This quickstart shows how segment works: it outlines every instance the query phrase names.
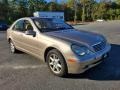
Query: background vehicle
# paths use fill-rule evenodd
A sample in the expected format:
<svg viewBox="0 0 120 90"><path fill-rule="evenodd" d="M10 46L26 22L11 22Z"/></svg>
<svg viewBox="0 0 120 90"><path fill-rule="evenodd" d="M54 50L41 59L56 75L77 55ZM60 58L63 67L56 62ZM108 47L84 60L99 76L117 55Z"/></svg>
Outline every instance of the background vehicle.
<svg viewBox="0 0 120 90"><path fill-rule="evenodd" d="M0 30L7 30L8 26L6 22L2 21L0 21Z"/></svg>
<svg viewBox="0 0 120 90"><path fill-rule="evenodd" d="M47 18L52 18L64 21L64 12L34 12L33 16L34 14L34 17Z"/></svg>
<svg viewBox="0 0 120 90"><path fill-rule="evenodd" d="M90 68L95 66L102 62L107 56L108 53L111 47L110 46L106 39L101 35L95 33L83 31L80 31L76 30L71 26L63 22L59 23L54 22L54 19L46 18L31 17L29 18L23 18L16 21L7 31L7 38L10 45L10 49L13 54L19 50L30 54L35 56L44 61L48 64L48 66L53 73L58 76L64 76L68 73L82 73L89 69Z"/></svg>

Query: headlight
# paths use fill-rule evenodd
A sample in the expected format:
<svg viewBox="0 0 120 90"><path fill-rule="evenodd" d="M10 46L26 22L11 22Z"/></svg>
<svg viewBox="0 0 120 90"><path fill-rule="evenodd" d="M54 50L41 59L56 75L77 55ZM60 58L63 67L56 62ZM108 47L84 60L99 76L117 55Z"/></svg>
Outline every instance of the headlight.
<svg viewBox="0 0 120 90"><path fill-rule="evenodd" d="M91 52L88 48L84 46L72 45L72 48L73 52L80 56L84 56L91 53Z"/></svg>

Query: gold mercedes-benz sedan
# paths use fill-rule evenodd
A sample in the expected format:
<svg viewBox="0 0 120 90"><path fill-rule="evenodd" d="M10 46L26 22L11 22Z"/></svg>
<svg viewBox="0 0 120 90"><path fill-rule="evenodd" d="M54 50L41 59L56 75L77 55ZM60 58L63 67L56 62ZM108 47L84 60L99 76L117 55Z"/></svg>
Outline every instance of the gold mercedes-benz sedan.
<svg viewBox="0 0 120 90"><path fill-rule="evenodd" d="M95 66L102 62L108 55L109 50L110 52L111 47L110 45L104 37L104 36L94 33L85 31L77 30L72 27L64 22L50 18L49 18L27 17L26 18L22 18L14 22L11 26L7 31L7 39L9 43L10 47L11 53L15 53L18 51L22 51L30 54L36 57L37 57L47 63L47 64L49 68L52 73L58 76L64 76L69 73L75 74L78 73L82 73L89 69L90 68Z"/></svg>

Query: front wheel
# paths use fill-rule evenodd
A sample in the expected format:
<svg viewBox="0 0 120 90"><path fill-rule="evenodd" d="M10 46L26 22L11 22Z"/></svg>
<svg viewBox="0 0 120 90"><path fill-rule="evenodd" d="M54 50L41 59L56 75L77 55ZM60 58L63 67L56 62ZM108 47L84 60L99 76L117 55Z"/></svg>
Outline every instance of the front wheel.
<svg viewBox="0 0 120 90"><path fill-rule="evenodd" d="M46 58L48 66L53 74L57 75L58 76L62 76L60 77L67 75L67 65L65 61L65 60L62 55L58 50L54 49L50 51L49 51L47 55L47 58Z"/></svg>
<svg viewBox="0 0 120 90"><path fill-rule="evenodd" d="M11 40L9 44L10 44L10 52L13 53L17 53L18 51L15 47L15 46Z"/></svg>

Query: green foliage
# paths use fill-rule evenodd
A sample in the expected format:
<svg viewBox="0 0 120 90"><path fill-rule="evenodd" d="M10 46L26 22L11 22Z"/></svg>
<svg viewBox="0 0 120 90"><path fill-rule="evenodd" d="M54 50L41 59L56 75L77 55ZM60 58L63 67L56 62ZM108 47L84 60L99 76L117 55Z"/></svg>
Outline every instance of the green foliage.
<svg viewBox="0 0 120 90"><path fill-rule="evenodd" d="M75 7L74 6L74 0L67 0L67 6L71 8Z"/></svg>
<svg viewBox="0 0 120 90"><path fill-rule="evenodd" d="M0 19L4 19L7 18L8 14L8 9L9 7L7 1L6 2L4 1L5 2L0 2Z"/></svg>

